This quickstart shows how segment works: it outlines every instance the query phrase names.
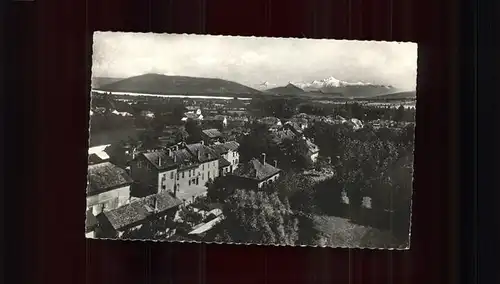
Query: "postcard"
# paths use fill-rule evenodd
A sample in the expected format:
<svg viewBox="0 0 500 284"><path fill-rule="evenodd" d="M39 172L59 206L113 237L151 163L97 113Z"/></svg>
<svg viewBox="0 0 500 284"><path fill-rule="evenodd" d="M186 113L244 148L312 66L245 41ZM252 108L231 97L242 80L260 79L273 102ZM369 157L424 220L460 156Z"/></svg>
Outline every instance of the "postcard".
<svg viewBox="0 0 500 284"><path fill-rule="evenodd" d="M106 32L95 32L93 42L85 232L86 237L98 239L328 247L383 249L409 249L410 243L416 101L417 43L314 39L246 37L205 35Z"/></svg>

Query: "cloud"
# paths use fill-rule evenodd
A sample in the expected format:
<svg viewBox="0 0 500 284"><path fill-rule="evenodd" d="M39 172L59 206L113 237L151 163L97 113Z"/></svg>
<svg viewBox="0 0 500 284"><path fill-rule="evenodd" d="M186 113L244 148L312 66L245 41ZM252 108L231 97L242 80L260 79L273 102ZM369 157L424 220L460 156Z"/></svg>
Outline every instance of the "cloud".
<svg viewBox="0 0 500 284"><path fill-rule="evenodd" d="M152 72L175 75L217 77L253 86L265 81L278 85L285 84L290 81L296 82L317 80L332 76L342 80L370 82L377 84L388 84L407 89L415 88L417 63L417 45L413 43L331 40L242 37L139 33L98 32L94 34L94 47L92 71L94 76L107 77L127 77Z"/></svg>

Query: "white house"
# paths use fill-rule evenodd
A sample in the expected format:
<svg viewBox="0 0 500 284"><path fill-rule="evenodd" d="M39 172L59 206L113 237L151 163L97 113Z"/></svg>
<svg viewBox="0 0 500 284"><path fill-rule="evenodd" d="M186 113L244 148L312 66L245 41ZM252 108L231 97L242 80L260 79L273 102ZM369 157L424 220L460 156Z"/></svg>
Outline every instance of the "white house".
<svg viewBox="0 0 500 284"><path fill-rule="evenodd" d="M132 178L128 175L126 171L109 162L104 162L88 166L88 176L87 199L87 208L92 210L93 215L96 216L100 213L112 210L128 204L130 197L130 187L133 182Z"/></svg>

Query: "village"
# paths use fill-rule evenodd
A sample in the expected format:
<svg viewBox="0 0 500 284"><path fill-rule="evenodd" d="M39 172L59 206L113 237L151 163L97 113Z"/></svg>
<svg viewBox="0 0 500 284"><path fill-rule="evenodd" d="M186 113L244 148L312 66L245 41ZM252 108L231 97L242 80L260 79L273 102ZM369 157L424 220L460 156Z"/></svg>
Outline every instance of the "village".
<svg viewBox="0 0 500 284"><path fill-rule="evenodd" d="M403 128L412 122L377 119L370 121L344 117L338 114L324 115L301 113L299 106L288 118L268 116L260 111L251 111L256 102L196 100L189 99L178 100L176 106L182 105L182 112L172 120L172 111L168 111L166 120L163 112L147 110L134 111L128 106L141 104L137 102L109 96L104 104L98 100L91 110L91 121L96 116L104 116L119 120L147 121L161 133L157 135L143 135L131 142L123 137L109 144L93 145L89 148L86 236L92 238L148 239L198 241L213 241L218 238L213 235L226 219L224 200L228 198L237 190L260 192L275 188L288 179L306 180L309 188L333 179L337 157L321 150L314 138L315 125L336 125L353 132L368 129L376 130L382 127ZM371 197L362 195L362 208L371 208ZM349 202L348 193L342 192L339 202L347 206ZM224 198L214 198L215 192L222 189L225 193ZM253 148L264 137L269 140L262 147ZM161 117L160 127L153 123ZM158 105L156 100L151 104Z"/></svg>

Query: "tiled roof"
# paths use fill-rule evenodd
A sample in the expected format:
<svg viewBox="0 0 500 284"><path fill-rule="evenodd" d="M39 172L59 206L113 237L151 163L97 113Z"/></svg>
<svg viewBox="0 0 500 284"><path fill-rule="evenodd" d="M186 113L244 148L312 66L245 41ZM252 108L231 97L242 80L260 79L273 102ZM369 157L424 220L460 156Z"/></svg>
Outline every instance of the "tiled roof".
<svg viewBox="0 0 500 284"><path fill-rule="evenodd" d="M141 223L149 217L149 216L163 212L182 204L182 201L174 197L168 191L163 191L159 193L136 201L108 212L103 213L115 230L118 230ZM155 206L155 198L156 200L156 209Z"/></svg>
<svg viewBox="0 0 500 284"><path fill-rule="evenodd" d="M109 162L100 163L88 166L88 180L89 184L88 189L88 194L90 195L99 193L108 190L131 184L133 182L132 178L128 175L126 171L113 164Z"/></svg>
<svg viewBox="0 0 500 284"><path fill-rule="evenodd" d="M132 225L138 224L146 219L151 213L145 208L143 199L110 211L103 213L110 223L115 230L120 230Z"/></svg>
<svg viewBox="0 0 500 284"><path fill-rule="evenodd" d="M171 150L170 155L168 154L168 150L157 151L151 152L143 153L144 157L156 167L157 169L162 170L178 167L183 168L189 167L197 164L197 161L188 150L184 149L180 149L178 150Z"/></svg>
<svg viewBox="0 0 500 284"><path fill-rule="evenodd" d="M264 117L259 119L258 118L258 122L268 124L279 124L277 123L281 122L279 118L273 117Z"/></svg>
<svg viewBox="0 0 500 284"><path fill-rule="evenodd" d="M260 181L268 178L276 174L281 171L281 170L267 163L264 164L260 161L254 158L248 162L240 166L235 170L233 174L237 176L243 177Z"/></svg>
<svg viewBox="0 0 500 284"><path fill-rule="evenodd" d="M225 158L221 157L220 159L219 157L219 168L221 168L226 167L231 165L231 163L227 160Z"/></svg>
<svg viewBox="0 0 500 284"><path fill-rule="evenodd" d="M289 129L285 128L283 128L280 130L272 133L272 140L277 143L279 143L283 141L285 139L292 139L295 137L295 133Z"/></svg>
<svg viewBox="0 0 500 284"><path fill-rule="evenodd" d="M154 195L151 195L145 198L145 201L150 204L154 204L154 200L156 197L156 208L157 212L162 212L175 207L183 203L180 199L174 197L167 191L163 191L159 193Z"/></svg>
<svg viewBox="0 0 500 284"><path fill-rule="evenodd" d="M204 129L206 130L202 130L203 134L205 134L207 137L212 138L216 138L221 136L222 135L220 131L216 129Z"/></svg>
<svg viewBox="0 0 500 284"><path fill-rule="evenodd" d="M239 147L239 143L235 141L228 141L228 142L217 144L210 146L218 155L220 155L228 153L229 150L233 151L237 151Z"/></svg>
<svg viewBox="0 0 500 284"><path fill-rule="evenodd" d="M240 145L238 142L234 141L229 141L221 144L228 149L233 151L237 151Z"/></svg>
<svg viewBox="0 0 500 284"><path fill-rule="evenodd" d="M186 147L191 155L192 155L201 163L202 163L214 160L218 158L218 153L209 147L201 143L196 143L194 144L190 144L186 145Z"/></svg>

